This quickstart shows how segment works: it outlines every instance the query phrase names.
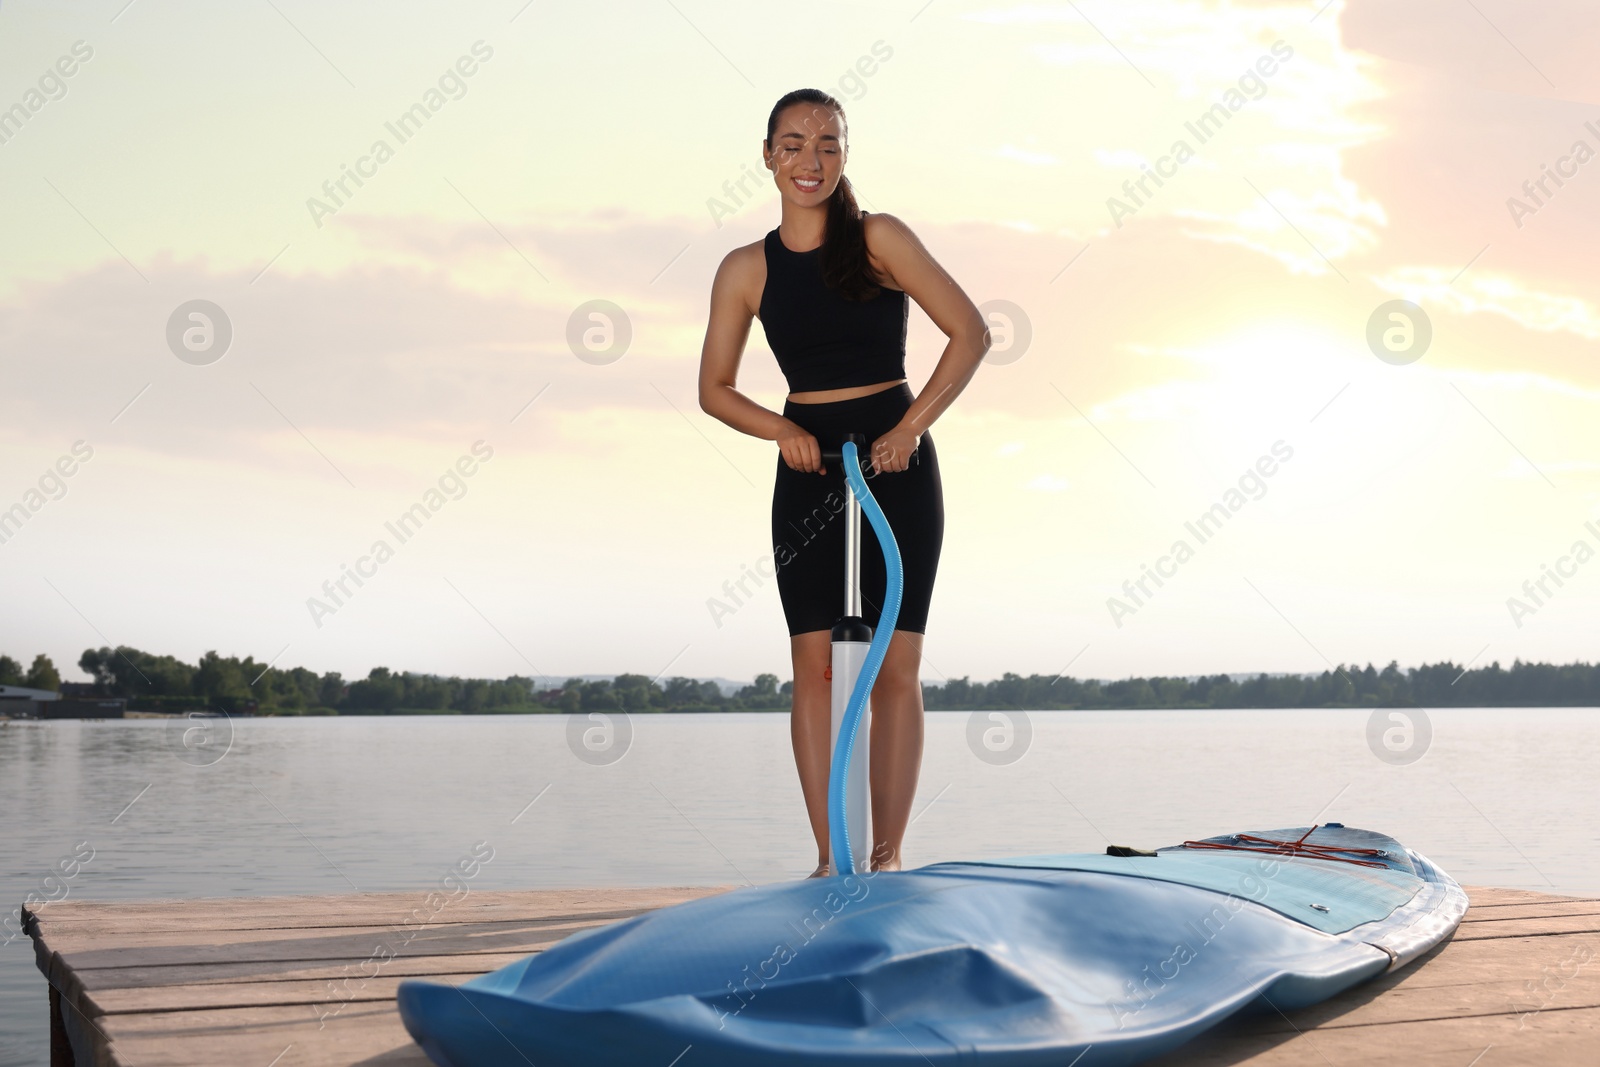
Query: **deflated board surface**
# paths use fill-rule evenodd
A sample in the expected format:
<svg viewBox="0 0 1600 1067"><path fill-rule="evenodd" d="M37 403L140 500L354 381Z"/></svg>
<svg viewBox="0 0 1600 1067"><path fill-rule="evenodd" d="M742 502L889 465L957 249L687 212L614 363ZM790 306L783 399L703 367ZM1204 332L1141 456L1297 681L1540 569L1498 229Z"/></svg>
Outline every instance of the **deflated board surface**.
<svg viewBox="0 0 1600 1067"><path fill-rule="evenodd" d="M1291 862L1258 852L1187 849L1181 846L1158 850L1158 857L1075 854L1027 856L982 862L986 866L1095 871L1173 882L1240 896L1327 933L1342 933L1364 923L1379 921L1410 900L1418 888L1418 877L1402 845L1383 835L1340 827L1320 827L1305 838L1306 842L1332 849L1345 848L1338 855L1383 864L1374 868L1343 862ZM1295 840L1305 834L1305 828L1257 832L1254 836L1276 840ZM922 869L930 870L981 865L967 863L944 863ZM1204 840L1231 845L1237 834ZM1377 857L1355 849L1380 851Z"/></svg>
<svg viewBox="0 0 1600 1067"><path fill-rule="evenodd" d="M594 1065L678 1062L679 1067L751 1063L847 1065L978 1062L998 1065L1133 1064L1176 1046L1267 992L1282 1010L1316 1002L1389 968L1397 956L1367 942L1388 923L1412 929L1433 868L1418 869L1398 843L1384 837L1396 860L1371 869L1334 861L1191 849L1165 850L1147 857L1057 856L984 863L939 864L914 870L758 886L686 903L577 935L543 952L457 987L409 980L399 990L400 1013L412 1035L442 1067L474 1067L517 1059ZM1300 836L1303 829L1262 834Z"/></svg>

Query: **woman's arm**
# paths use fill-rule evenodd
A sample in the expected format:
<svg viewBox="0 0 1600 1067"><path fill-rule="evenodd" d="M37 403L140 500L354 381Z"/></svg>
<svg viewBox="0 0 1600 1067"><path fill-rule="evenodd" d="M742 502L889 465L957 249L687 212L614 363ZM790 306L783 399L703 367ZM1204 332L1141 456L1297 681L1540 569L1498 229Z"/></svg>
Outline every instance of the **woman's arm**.
<svg viewBox="0 0 1600 1067"><path fill-rule="evenodd" d="M872 459L877 470L905 471L921 436L964 390L993 341L979 311L951 276L935 261L909 227L892 215L874 212L866 216L866 234L874 265L919 304L949 340L930 378L899 424L873 444Z"/></svg>
<svg viewBox="0 0 1600 1067"><path fill-rule="evenodd" d="M760 439L775 440L788 467L801 471L822 470L821 451L815 437L787 418L760 405L739 392L734 384L755 313L749 294L751 290L752 254L765 254L759 245L734 250L721 262L713 282L707 330L699 370L699 399L702 410L737 430Z"/></svg>

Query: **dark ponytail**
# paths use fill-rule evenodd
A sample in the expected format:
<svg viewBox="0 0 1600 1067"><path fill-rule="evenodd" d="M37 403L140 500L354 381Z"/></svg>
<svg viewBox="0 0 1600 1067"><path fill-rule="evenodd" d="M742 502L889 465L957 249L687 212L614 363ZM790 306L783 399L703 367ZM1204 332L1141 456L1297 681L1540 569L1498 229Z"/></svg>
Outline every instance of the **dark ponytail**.
<svg viewBox="0 0 1600 1067"><path fill-rule="evenodd" d="M855 199L849 179L843 174L828 201L821 264L824 283L852 301L869 300L879 295L881 290L869 263L861 211ZM848 135L847 120L841 103L831 95L818 89L800 89L788 93L779 99L770 114L767 127L766 147L771 153L777 121L782 112L793 104L806 103L837 111Z"/></svg>

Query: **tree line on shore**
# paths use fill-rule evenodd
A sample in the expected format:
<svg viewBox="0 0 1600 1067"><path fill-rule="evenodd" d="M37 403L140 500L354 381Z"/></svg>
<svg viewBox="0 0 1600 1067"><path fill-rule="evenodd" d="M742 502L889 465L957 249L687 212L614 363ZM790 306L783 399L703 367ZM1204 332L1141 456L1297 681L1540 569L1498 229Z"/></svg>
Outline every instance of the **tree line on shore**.
<svg viewBox="0 0 1600 1067"><path fill-rule="evenodd" d="M532 678L515 675L500 680L451 677L373 668L365 678L347 681L339 673L272 667L251 657L223 657L211 650L193 664L124 646L85 650L77 665L93 679L93 696L127 698L130 709L176 712L203 710L268 714L525 713L739 711L789 710L793 685L767 673L729 695L715 683L677 676L661 683L638 673L597 680L569 679L558 688L539 690ZM1600 665L1526 663L1518 659L1507 669L1496 663L1469 670L1449 662L1403 669L1394 661L1384 668L1343 666L1317 674L1131 678L1112 681L1007 673L992 682L973 682L964 677L922 687L928 710L1000 710L1516 706L1600 706ZM26 670L13 658L0 654L0 684L60 690L60 677L48 656L38 655Z"/></svg>
<svg viewBox="0 0 1600 1067"><path fill-rule="evenodd" d="M1600 665L1527 663L1517 659L1508 670L1497 662L1471 671L1447 661L1402 670L1394 660L1384 668L1343 666L1314 675L1213 675L1189 679L1181 677L1140 677L1108 682L1036 675L1025 678L1011 673L985 684L955 678L939 687L924 686L924 705L930 710L1040 710L1067 709L1407 707L1600 706Z"/></svg>
<svg viewBox="0 0 1600 1067"><path fill-rule="evenodd" d="M558 688L538 690L533 678L515 675L502 679L460 678L373 668L364 679L347 680L338 672L317 673L302 667L278 668L250 657L225 657L209 650L193 665L170 655L158 655L127 646L86 649L77 666L92 678L92 696L126 698L130 710L177 712L204 710L284 715L336 714L578 712L596 710L626 710L630 712L685 711L788 710L790 686L768 673L729 696L714 682L677 677L660 684L644 675L626 674L607 680L569 679ZM59 676L46 656L37 657L34 669L24 674L16 660L0 655L0 683L60 690Z"/></svg>

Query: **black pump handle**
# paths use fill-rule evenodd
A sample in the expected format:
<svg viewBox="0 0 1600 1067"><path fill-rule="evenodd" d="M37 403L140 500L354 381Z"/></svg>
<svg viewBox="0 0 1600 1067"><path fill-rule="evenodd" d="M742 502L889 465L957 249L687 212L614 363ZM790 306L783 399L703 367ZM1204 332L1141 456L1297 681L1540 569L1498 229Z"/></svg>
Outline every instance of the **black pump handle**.
<svg viewBox="0 0 1600 1067"><path fill-rule="evenodd" d="M870 445L866 435L850 433L845 435L845 440L855 442L858 453L858 458L865 454ZM843 464L843 451L842 447L832 450L824 449L821 454L822 461L826 464L830 463Z"/></svg>

